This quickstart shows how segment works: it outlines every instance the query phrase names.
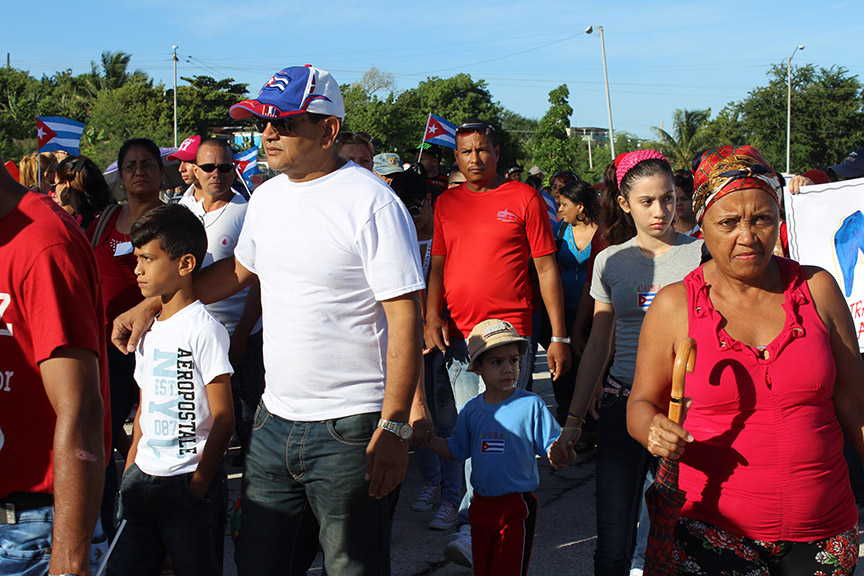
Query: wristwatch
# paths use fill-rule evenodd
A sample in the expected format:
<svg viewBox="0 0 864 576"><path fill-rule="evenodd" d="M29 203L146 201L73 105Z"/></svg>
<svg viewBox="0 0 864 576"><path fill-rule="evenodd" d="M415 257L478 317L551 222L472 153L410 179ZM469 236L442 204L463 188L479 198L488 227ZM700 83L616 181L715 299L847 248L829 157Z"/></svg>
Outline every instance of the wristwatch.
<svg viewBox="0 0 864 576"><path fill-rule="evenodd" d="M571 342L571 338L569 337L560 337L552 336L550 340L553 342L566 344L570 344Z"/></svg>
<svg viewBox="0 0 864 576"><path fill-rule="evenodd" d="M411 438L413 434L413 430L409 423L395 422L380 418L377 424L377 427L392 433L402 440L407 440Z"/></svg>

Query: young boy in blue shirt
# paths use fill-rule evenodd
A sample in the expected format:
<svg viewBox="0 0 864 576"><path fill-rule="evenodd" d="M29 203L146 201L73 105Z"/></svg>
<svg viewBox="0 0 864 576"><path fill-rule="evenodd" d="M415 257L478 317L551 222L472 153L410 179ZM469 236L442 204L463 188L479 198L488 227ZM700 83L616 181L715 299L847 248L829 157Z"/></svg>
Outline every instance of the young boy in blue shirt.
<svg viewBox="0 0 864 576"><path fill-rule="evenodd" d="M161 298L163 308L150 330L143 336L136 351L135 379L140 389L139 408L134 421L133 436L120 489L120 517L127 522L111 559L110 574L159 575L166 553L171 556L175 575L222 575L226 497L221 462L235 427L230 379L233 371L228 359L229 337L226 330L193 295L191 274L200 267L207 248L206 232L199 219L182 205L164 205L146 212L133 224L130 234L137 261L135 272L143 296Z"/></svg>
<svg viewBox="0 0 864 576"><path fill-rule="evenodd" d="M535 394L517 388L520 360L528 348L528 341L520 336L509 322L492 319L480 323L470 333L467 344L470 360L468 369L480 374L486 387L485 391L467 402L459 414L452 436L447 440L436 436L427 446L441 456L458 460L472 459L471 482L475 490L469 514L471 528L474 575L492 576L523 575L527 572L533 541L537 502L533 492L540 483L535 455L547 456L552 443L561 435L560 426L542 400ZM567 464L575 461L576 455L571 446Z"/></svg>

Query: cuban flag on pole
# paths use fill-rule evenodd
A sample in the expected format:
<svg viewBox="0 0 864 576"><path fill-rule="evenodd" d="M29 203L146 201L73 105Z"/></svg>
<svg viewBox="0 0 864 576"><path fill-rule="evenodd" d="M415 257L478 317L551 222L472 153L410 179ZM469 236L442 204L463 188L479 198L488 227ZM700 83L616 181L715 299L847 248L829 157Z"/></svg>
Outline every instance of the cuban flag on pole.
<svg viewBox="0 0 864 576"><path fill-rule="evenodd" d="M259 147L256 146L247 151L235 153L233 157L233 160L239 174L241 175L243 179L248 181L252 175L260 173L260 170L257 163L257 159Z"/></svg>
<svg viewBox="0 0 864 576"><path fill-rule="evenodd" d="M456 125L439 116L430 113L428 118L423 141L431 144L435 144L454 149L456 148L455 138L456 134Z"/></svg>
<svg viewBox="0 0 864 576"><path fill-rule="evenodd" d="M84 126L83 123L62 117L37 117L37 148L38 152L64 151L73 156L80 156L79 146Z"/></svg>

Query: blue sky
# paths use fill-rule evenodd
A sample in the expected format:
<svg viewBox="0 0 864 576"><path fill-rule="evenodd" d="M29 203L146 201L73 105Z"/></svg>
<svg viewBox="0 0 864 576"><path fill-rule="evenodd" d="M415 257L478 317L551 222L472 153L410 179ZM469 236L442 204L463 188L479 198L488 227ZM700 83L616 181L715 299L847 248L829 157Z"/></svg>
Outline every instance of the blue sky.
<svg viewBox="0 0 864 576"><path fill-rule="evenodd" d="M95 0L78 5L44 0L36 3L7 2L0 25L0 57L10 52L12 65L38 76L69 68L76 73L87 71L103 50L121 50L134 55L130 64L169 86L172 82L171 44L179 45L179 77L204 74L248 83L253 93L276 71L286 66L309 63L330 71L341 84L356 81L372 66L394 75L400 89L412 88L428 76L447 77L462 71L487 82L493 97L509 109L529 117L541 117L548 107L548 91L565 82L570 87L574 126L607 126L600 37L583 33L587 25L604 26L614 128L651 138L650 126L670 126L674 109L711 108L714 115L728 102L740 100L754 87L766 84L769 65L783 63L799 43L807 48L794 56L793 64L841 65L864 81L861 31L864 7L860 2L749 1L733 0L723 2L565 1L381 2L343 2L320 0L310 2L260 1L254 4L212 0L110 2Z"/></svg>

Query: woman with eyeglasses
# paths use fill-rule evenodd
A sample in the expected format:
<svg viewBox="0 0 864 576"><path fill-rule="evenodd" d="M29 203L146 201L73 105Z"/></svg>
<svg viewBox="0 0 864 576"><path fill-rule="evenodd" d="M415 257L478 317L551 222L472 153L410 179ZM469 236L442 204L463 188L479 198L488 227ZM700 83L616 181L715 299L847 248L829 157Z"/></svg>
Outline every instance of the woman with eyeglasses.
<svg viewBox="0 0 864 576"><path fill-rule="evenodd" d="M125 142L119 150L117 164L128 201L125 205L109 205L91 225L87 232L95 253L102 283L107 333L110 343L111 327L116 316L139 303L142 299L134 271L136 262L129 234L132 224L145 212L161 204L159 195L164 175L163 164L159 147L149 139L135 138ZM125 457L130 445L123 426L138 396L134 376L134 355L125 355L109 344L107 352L111 390L112 447L116 449ZM115 470L109 470L106 480L105 495L103 502L103 525L109 535L113 533L113 525L105 520L107 513L113 519L113 504L118 482ZM110 498L110 512L106 510ZM113 457L109 463L113 468Z"/></svg>
<svg viewBox="0 0 864 576"><path fill-rule="evenodd" d="M110 205L117 204L101 172L94 162L86 157L68 157L59 164L55 172L54 198L67 212L78 220L82 228L86 230L97 216Z"/></svg>

